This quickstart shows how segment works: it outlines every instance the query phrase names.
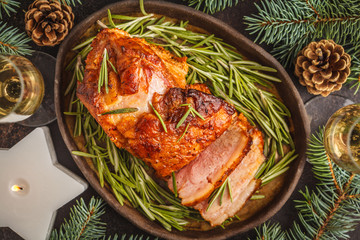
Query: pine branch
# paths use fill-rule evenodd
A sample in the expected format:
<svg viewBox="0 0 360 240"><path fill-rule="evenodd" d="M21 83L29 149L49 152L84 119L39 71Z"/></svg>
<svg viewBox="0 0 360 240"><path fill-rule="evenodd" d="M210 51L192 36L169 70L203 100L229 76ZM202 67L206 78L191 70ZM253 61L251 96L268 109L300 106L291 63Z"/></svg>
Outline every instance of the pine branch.
<svg viewBox="0 0 360 240"><path fill-rule="evenodd" d="M257 234L257 240L285 240L285 232L282 231L281 227L278 223L274 224L266 223L259 227L255 228L255 230Z"/></svg>
<svg viewBox="0 0 360 240"><path fill-rule="evenodd" d="M316 15L310 6L305 1L297 0L284 1L280 0L272 0L268 1L262 1L260 6L255 3L255 5L258 11L258 15L248 16L244 16L245 24L248 24L247 30L252 34L257 34L255 42L270 44L274 44L282 42L286 44L292 44L294 43L308 32L314 32L315 28L311 20L316 18Z"/></svg>
<svg viewBox="0 0 360 240"><path fill-rule="evenodd" d="M323 143L323 129L320 129L318 133L312 136L309 145L309 149L307 153L309 161L313 166L313 172L319 181L315 190L310 192L306 186L305 191L299 191L303 196L303 200L296 200L296 207L298 211L300 223L295 222L292 228L285 232L280 233L286 233L286 239L302 239L306 240L329 239L349 238L348 232L353 231L359 222L360 212L360 176L351 173L338 167L330 160L326 154ZM257 230L258 238L263 237L265 233L268 235L273 234L280 234L278 226L271 225L272 228L263 225L260 229L268 229L264 234L264 231Z"/></svg>
<svg viewBox="0 0 360 240"><path fill-rule="evenodd" d="M313 135L309 144L308 157L309 161L313 166L313 171L315 175L320 181L316 190L311 193L306 187L305 192L300 192L304 195L304 200L296 201L302 226L305 231L300 231L301 227L294 225L293 229L288 232L288 237L301 237L301 239L329 239L348 238L347 233L354 230L359 221L360 213L358 208L360 204L360 199L356 197L360 190L360 176L353 174L342 169L333 163L326 154L323 143L323 129L321 129L317 135Z"/></svg>
<svg viewBox="0 0 360 240"><path fill-rule="evenodd" d="M250 34L257 34L256 42L260 39L260 43L264 42L268 44L276 44L281 42L288 43L295 43L307 33L313 33L315 38L330 38L339 44L344 45L346 41L354 42L360 39L359 34L356 34L360 28L360 10L354 6L359 6L360 2L359 0L306 0L292 0L288 1L274 0L260 2L262 6L255 4L259 12L258 15L249 16L245 16L244 19L248 25L247 30L251 31Z"/></svg>
<svg viewBox="0 0 360 240"><path fill-rule="evenodd" d="M227 7L231 7L237 5L239 0L187 0L189 6L193 6L196 10L201 10L207 13L209 13L213 14L216 12L222 11Z"/></svg>
<svg viewBox="0 0 360 240"><path fill-rule="evenodd" d="M247 29L250 33L257 35L255 40L261 43L272 44L274 45L273 53L285 66L289 66L292 62L299 51L309 43L316 39L332 39L341 46L349 43L355 45L360 39L359 31L360 31L360 0L291 0L287 1L277 0L270 0L268 1L262 1L260 5L255 4L258 10L258 14L244 17L245 22L248 26Z"/></svg>
<svg viewBox="0 0 360 240"><path fill-rule="evenodd" d="M145 237L142 235L130 235L127 239L126 234L123 234L120 240L150 240L150 237L143 238ZM155 240L159 239L157 238L155 238ZM112 240L116 240L115 238Z"/></svg>
<svg viewBox="0 0 360 240"><path fill-rule="evenodd" d="M56 229L52 232L50 240L65 239L98 239L104 237L106 229L105 223L100 222L100 216L105 214L103 200L99 199L92 198L88 206L87 206L81 197L80 202L77 201L77 205L72 207L70 214L70 220L66 220L61 226L58 233Z"/></svg>
<svg viewBox="0 0 360 240"><path fill-rule="evenodd" d="M105 223L100 220L100 217L105 213L104 209L104 205L102 199L96 199L92 197L88 206L87 206L81 197L80 201L76 201L77 205L74 205L70 213L70 220L64 220L65 222L60 227L59 234L55 228L51 233L50 240L56 240L71 239L71 240L86 239L120 240L150 240L150 236L145 238L143 235L131 235L127 238L126 234L122 234L120 239L116 233L113 238L112 236L106 237L106 230Z"/></svg>
<svg viewBox="0 0 360 240"><path fill-rule="evenodd" d="M32 51L28 43L31 39L27 37L25 33L20 32L17 28L11 26L7 27L6 25L7 24L0 21L0 53L2 54L15 55L30 55Z"/></svg>
<svg viewBox="0 0 360 240"><path fill-rule="evenodd" d="M350 88L353 89L354 89L354 95L357 94L360 88L360 61L356 56L352 56L351 74L350 75L348 78L346 83L351 85Z"/></svg>
<svg viewBox="0 0 360 240"><path fill-rule="evenodd" d="M72 6L76 6L77 2L78 4L82 4L81 0L57 0L59 1L63 4L71 6L72 4Z"/></svg>
<svg viewBox="0 0 360 240"><path fill-rule="evenodd" d="M18 8L20 6L20 2L13 0L0 0L0 19L2 19L2 10L4 10L7 15L10 16L10 13L16 13L15 7L16 8Z"/></svg>
<svg viewBox="0 0 360 240"><path fill-rule="evenodd" d="M105 237L101 238L104 240L150 240L150 237L145 237L142 235L130 235L128 238L126 234L122 234L120 239L116 233L114 236L115 237L111 237L111 236L107 238ZM159 239L157 238L155 238L155 240Z"/></svg>
<svg viewBox="0 0 360 240"><path fill-rule="evenodd" d="M312 41L314 40L313 35L309 32L308 32L301 38L295 43L290 43L284 44L282 43L274 44L272 51L273 56L286 67L292 65L296 60L297 54L308 44Z"/></svg>

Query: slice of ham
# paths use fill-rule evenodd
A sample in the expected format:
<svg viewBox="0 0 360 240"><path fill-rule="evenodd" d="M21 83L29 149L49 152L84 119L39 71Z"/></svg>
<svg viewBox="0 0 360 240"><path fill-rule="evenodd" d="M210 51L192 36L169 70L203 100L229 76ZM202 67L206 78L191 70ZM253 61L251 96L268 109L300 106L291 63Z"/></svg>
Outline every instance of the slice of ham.
<svg viewBox="0 0 360 240"><path fill-rule="evenodd" d="M232 201L228 191L224 194L221 206L219 197L208 210L209 199L206 199L193 207L198 210L199 210L203 218L208 221L213 226L221 225L227 218L232 217L244 206L246 202L258 188L260 184L260 180L254 179L256 172L265 159L263 152L263 139L260 131L256 129L251 129L252 144L249 152L237 167L230 175L228 180L230 183L232 194Z"/></svg>
<svg viewBox="0 0 360 240"><path fill-rule="evenodd" d="M192 206L208 198L213 191L226 179L242 160L250 149L251 143L251 139L249 135L248 130L252 128L246 118L241 114L235 120L226 132L225 132L214 142L205 149L197 158L177 172L175 175L177 190L179 196L182 200L182 204L188 206ZM173 181L171 177L168 182L169 189L173 190Z"/></svg>

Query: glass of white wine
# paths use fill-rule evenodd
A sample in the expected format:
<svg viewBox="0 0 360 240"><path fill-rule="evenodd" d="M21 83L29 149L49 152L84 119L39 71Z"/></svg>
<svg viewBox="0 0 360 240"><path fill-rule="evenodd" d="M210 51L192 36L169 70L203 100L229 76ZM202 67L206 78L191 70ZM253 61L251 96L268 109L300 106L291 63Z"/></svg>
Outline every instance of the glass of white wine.
<svg viewBox="0 0 360 240"><path fill-rule="evenodd" d="M10 123L22 121L28 118L39 108L44 96L44 81L42 75L39 71L27 58L19 56L11 56L0 55L0 123Z"/></svg>
<svg viewBox="0 0 360 240"><path fill-rule="evenodd" d="M325 149L330 158L338 165L344 169L354 173L360 174L360 103L349 105L340 109L333 114L328 121L325 127L324 138L324 143Z"/></svg>

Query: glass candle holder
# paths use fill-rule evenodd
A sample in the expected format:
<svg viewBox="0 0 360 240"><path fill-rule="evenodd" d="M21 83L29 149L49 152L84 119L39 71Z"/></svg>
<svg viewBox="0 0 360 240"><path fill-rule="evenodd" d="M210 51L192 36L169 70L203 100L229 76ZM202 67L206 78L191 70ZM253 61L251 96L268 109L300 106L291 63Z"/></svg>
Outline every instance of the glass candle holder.
<svg viewBox="0 0 360 240"><path fill-rule="evenodd" d="M325 127L324 136L324 143L325 149L330 158L338 165L342 168L351 172L359 174L360 172L360 103L349 105L340 109L333 114L328 121Z"/></svg>
<svg viewBox="0 0 360 240"><path fill-rule="evenodd" d="M42 75L34 65L26 58L19 56L10 56L0 55L0 123L9 123L23 121L32 115L39 107L42 101L44 94L44 81Z"/></svg>

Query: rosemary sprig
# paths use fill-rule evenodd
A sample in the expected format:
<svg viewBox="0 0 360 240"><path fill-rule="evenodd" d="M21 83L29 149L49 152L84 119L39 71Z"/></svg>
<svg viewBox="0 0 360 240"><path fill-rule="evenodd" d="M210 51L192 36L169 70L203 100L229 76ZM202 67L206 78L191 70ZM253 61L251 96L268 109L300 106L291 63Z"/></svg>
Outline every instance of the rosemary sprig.
<svg viewBox="0 0 360 240"><path fill-rule="evenodd" d="M111 114L117 114L130 113L138 111L138 108L120 108L122 109L117 109L109 111L99 114L97 115L99 116Z"/></svg>
<svg viewBox="0 0 360 240"><path fill-rule="evenodd" d="M203 120L205 120L203 116L193 108L191 104L182 104L178 106L183 107L185 106L189 108L188 109L183 116L179 121L177 125L176 124L176 128L179 128L185 121L190 113L194 116L196 115L197 116ZM185 133L187 129L188 126L187 126L185 131L183 132Z"/></svg>
<svg viewBox="0 0 360 240"><path fill-rule="evenodd" d="M107 64L109 63L113 70L116 74L118 73L115 67L111 62L109 59L108 52L106 48L104 48L103 57L100 69L98 84L98 93L102 92L101 91L101 86L102 88L105 84L105 92L108 93L109 93L108 79L108 69Z"/></svg>
<svg viewBox="0 0 360 240"><path fill-rule="evenodd" d="M179 141L183 138L187 131L190 124L189 122L186 126L186 127L183 133L177 141L177 142L181 142Z"/></svg>
<svg viewBox="0 0 360 240"><path fill-rule="evenodd" d="M166 125L161 116L153 106L151 102L149 102L149 104L154 112L155 114L158 118L165 132L167 133L167 129Z"/></svg>
<svg viewBox="0 0 360 240"><path fill-rule="evenodd" d="M262 186L266 185L278 176L285 172L289 169L289 165L293 160L297 158L298 155L294 153L296 152L294 150L289 152L280 160L280 161L275 164L264 174L260 177L260 179L262 182Z"/></svg>
<svg viewBox="0 0 360 240"><path fill-rule="evenodd" d="M178 197L177 186L176 181L175 174L173 171L172 174L173 188L175 197Z"/></svg>
<svg viewBox="0 0 360 240"><path fill-rule="evenodd" d="M79 156L92 158L96 158L99 157L93 154L90 154L85 152L77 151L72 151L72 154Z"/></svg>
<svg viewBox="0 0 360 240"><path fill-rule="evenodd" d="M192 209L183 206L177 198L161 187L149 176L146 170L147 167L144 162L132 156L128 152L116 148L105 134L107 145L106 149L102 148L97 144L97 139L92 135L94 134L90 123L87 129L84 129L85 137L89 141L87 146L89 153L74 151L73 154L89 157L93 159L99 175L100 183L103 184L105 179L110 184L115 196L121 204L124 204L125 198L130 202L133 207L137 208L141 211L149 218L153 220L158 220L169 232L172 226L179 230L184 230L183 226L189 223L186 218L195 218L199 219L199 215ZM110 171L109 164L118 168L116 174ZM111 160L109 162L105 161L107 159ZM113 164L119 164L114 166Z"/></svg>
<svg viewBox="0 0 360 240"><path fill-rule="evenodd" d="M109 92L108 85L108 75L107 64L108 58L107 49L105 48L103 52L103 57L100 70L98 84L98 93L102 92L101 91L101 89L104 85L105 83L105 90L107 94Z"/></svg>
<svg viewBox="0 0 360 240"><path fill-rule="evenodd" d="M207 208L206 211L208 211L211 207L217 198L218 199L220 196L220 205L222 205L222 202L224 194L226 189L228 189L228 193L230 196L232 202L232 195L231 186L230 186L228 178L227 178L220 187L213 191L209 198L209 203Z"/></svg>
<svg viewBox="0 0 360 240"><path fill-rule="evenodd" d="M84 67L82 63L81 56L79 55L77 55L77 60L75 66L75 68L73 74L72 79L67 88L65 91L64 96L66 96L73 90L76 85L76 81L78 81L82 82L84 77Z"/></svg>
<svg viewBox="0 0 360 240"><path fill-rule="evenodd" d="M84 47L85 47L89 46L96 37L94 36L95 37L91 37L89 38L85 41L79 44L73 48L72 47L72 51L75 51Z"/></svg>
<svg viewBox="0 0 360 240"><path fill-rule="evenodd" d="M250 199L253 200L258 200L266 198L265 197L265 195L253 194L255 195L252 195Z"/></svg>
<svg viewBox="0 0 360 240"><path fill-rule="evenodd" d="M191 113L191 109L189 107L188 109L183 116L179 121L176 126L176 128L179 128L184 122L190 113Z"/></svg>
<svg viewBox="0 0 360 240"><path fill-rule="evenodd" d="M107 61L110 65L115 73L118 74L118 72L114 65L112 63L108 58Z"/></svg>
<svg viewBox="0 0 360 240"><path fill-rule="evenodd" d="M71 6L75 7L77 3L80 4L82 4L80 0L60 0L61 3L66 5L70 5L68 6L73 5Z"/></svg>
<svg viewBox="0 0 360 240"><path fill-rule="evenodd" d="M81 60L84 60L89 52L93 49L92 48L90 44L91 42L87 44L89 45L82 46L85 47L79 52L76 55L70 62L65 69L67 71L75 70L74 69L79 55L81 58ZM79 46L83 44L82 42Z"/></svg>

